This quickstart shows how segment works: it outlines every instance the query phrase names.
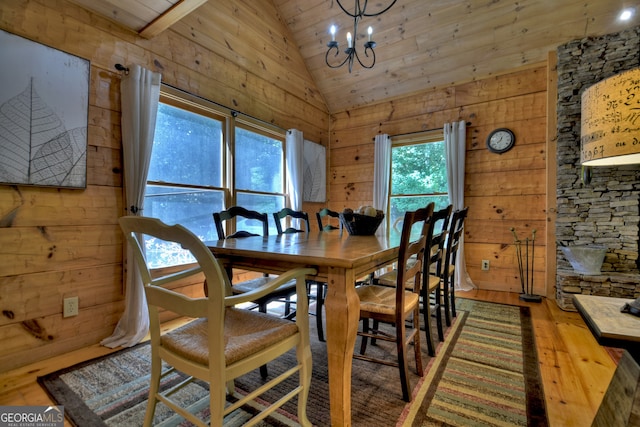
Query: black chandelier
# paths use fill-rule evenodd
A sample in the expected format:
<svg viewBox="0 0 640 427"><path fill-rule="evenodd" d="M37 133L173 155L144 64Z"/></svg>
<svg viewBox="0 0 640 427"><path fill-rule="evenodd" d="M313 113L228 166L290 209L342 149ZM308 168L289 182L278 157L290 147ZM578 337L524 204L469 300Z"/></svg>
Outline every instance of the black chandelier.
<svg viewBox="0 0 640 427"><path fill-rule="evenodd" d="M359 21L364 17L373 17L378 16L386 12L395 4L397 0L392 0L388 6L378 12L372 13L367 13L367 6L368 0L354 0L354 12L352 13L346 10L342 4L341 0L335 0L344 13L353 18L354 22L353 29L353 39L351 32L347 32L347 47L343 52L347 55L341 62L337 62L332 65L329 61L329 54L335 49L334 59L340 52L338 43L335 39L336 33L336 28L333 24L330 29L331 37L331 41L327 43L328 49L325 56L325 61L328 66L332 68L339 68L347 63L350 74L355 60L364 68L370 69L374 67L376 58L374 49L377 44L372 39L373 28L369 26L367 31L368 35L368 40L363 44L365 57L371 58L370 65L365 65L358 54L356 47Z"/></svg>

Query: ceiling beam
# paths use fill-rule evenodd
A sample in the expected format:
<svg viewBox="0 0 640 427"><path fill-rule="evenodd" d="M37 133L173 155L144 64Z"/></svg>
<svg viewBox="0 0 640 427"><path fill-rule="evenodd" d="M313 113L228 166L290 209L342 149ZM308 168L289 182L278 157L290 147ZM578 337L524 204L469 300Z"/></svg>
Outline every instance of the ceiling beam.
<svg viewBox="0 0 640 427"><path fill-rule="evenodd" d="M206 0L179 0L171 7L139 31L139 36L149 39L154 37L202 5L208 1Z"/></svg>

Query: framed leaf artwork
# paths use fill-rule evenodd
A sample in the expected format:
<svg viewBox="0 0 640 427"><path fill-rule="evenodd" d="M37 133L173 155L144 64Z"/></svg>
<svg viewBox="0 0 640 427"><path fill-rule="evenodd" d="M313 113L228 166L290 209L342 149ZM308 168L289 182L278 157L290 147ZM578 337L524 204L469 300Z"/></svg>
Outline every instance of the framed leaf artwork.
<svg viewBox="0 0 640 427"><path fill-rule="evenodd" d="M0 130L0 184L44 186L74 188L86 188L88 107L90 76L90 61L0 30Z"/></svg>

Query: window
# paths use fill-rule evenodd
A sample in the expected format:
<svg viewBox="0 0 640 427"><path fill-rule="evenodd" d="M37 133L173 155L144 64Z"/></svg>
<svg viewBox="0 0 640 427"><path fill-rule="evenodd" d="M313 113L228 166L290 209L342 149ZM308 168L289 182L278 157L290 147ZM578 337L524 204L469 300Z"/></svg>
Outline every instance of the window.
<svg viewBox="0 0 640 427"><path fill-rule="evenodd" d="M158 110L154 140L147 182L143 215L158 218L169 224L182 224L203 240L217 240L212 213L237 204L253 210L270 213L280 210L285 204L284 130L277 129L212 103L167 87L163 86ZM190 262L179 247L171 247L148 239L145 243L149 263L154 267L162 267ZM248 224L237 227L251 231L256 225ZM263 232L261 226L254 231Z"/></svg>
<svg viewBox="0 0 640 427"><path fill-rule="evenodd" d="M391 177L388 210L391 237L399 237L402 227L402 221L405 212L424 207L431 202L435 202L435 211L449 206L444 139L442 131L431 131L393 137L392 141Z"/></svg>
<svg viewBox="0 0 640 427"><path fill-rule="evenodd" d="M285 207L284 154L284 140L274 138L268 135L258 133L240 126L235 129L236 136L235 141L235 184L237 204L248 209L269 214L269 234L277 232L271 213L276 212ZM239 224L237 228L257 233L262 234L262 226L258 224L248 224L244 227Z"/></svg>

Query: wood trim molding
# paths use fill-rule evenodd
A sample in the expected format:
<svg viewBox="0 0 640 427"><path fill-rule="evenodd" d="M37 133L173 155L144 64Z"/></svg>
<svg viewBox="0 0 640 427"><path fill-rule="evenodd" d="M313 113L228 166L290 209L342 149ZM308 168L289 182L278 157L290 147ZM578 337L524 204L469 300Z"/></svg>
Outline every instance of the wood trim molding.
<svg viewBox="0 0 640 427"><path fill-rule="evenodd" d="M546 232L546 296L551 299L555 297L557 257L556 252L556 232L557 204L556 196L557 178L557 158L556 154L557 144L557 98L558 94L557 65L557 55L555 51L550 51L548 55L547 76L547 137L546 160L546 193L547 197L546 204L546 217L547 221Z"/></svg>

